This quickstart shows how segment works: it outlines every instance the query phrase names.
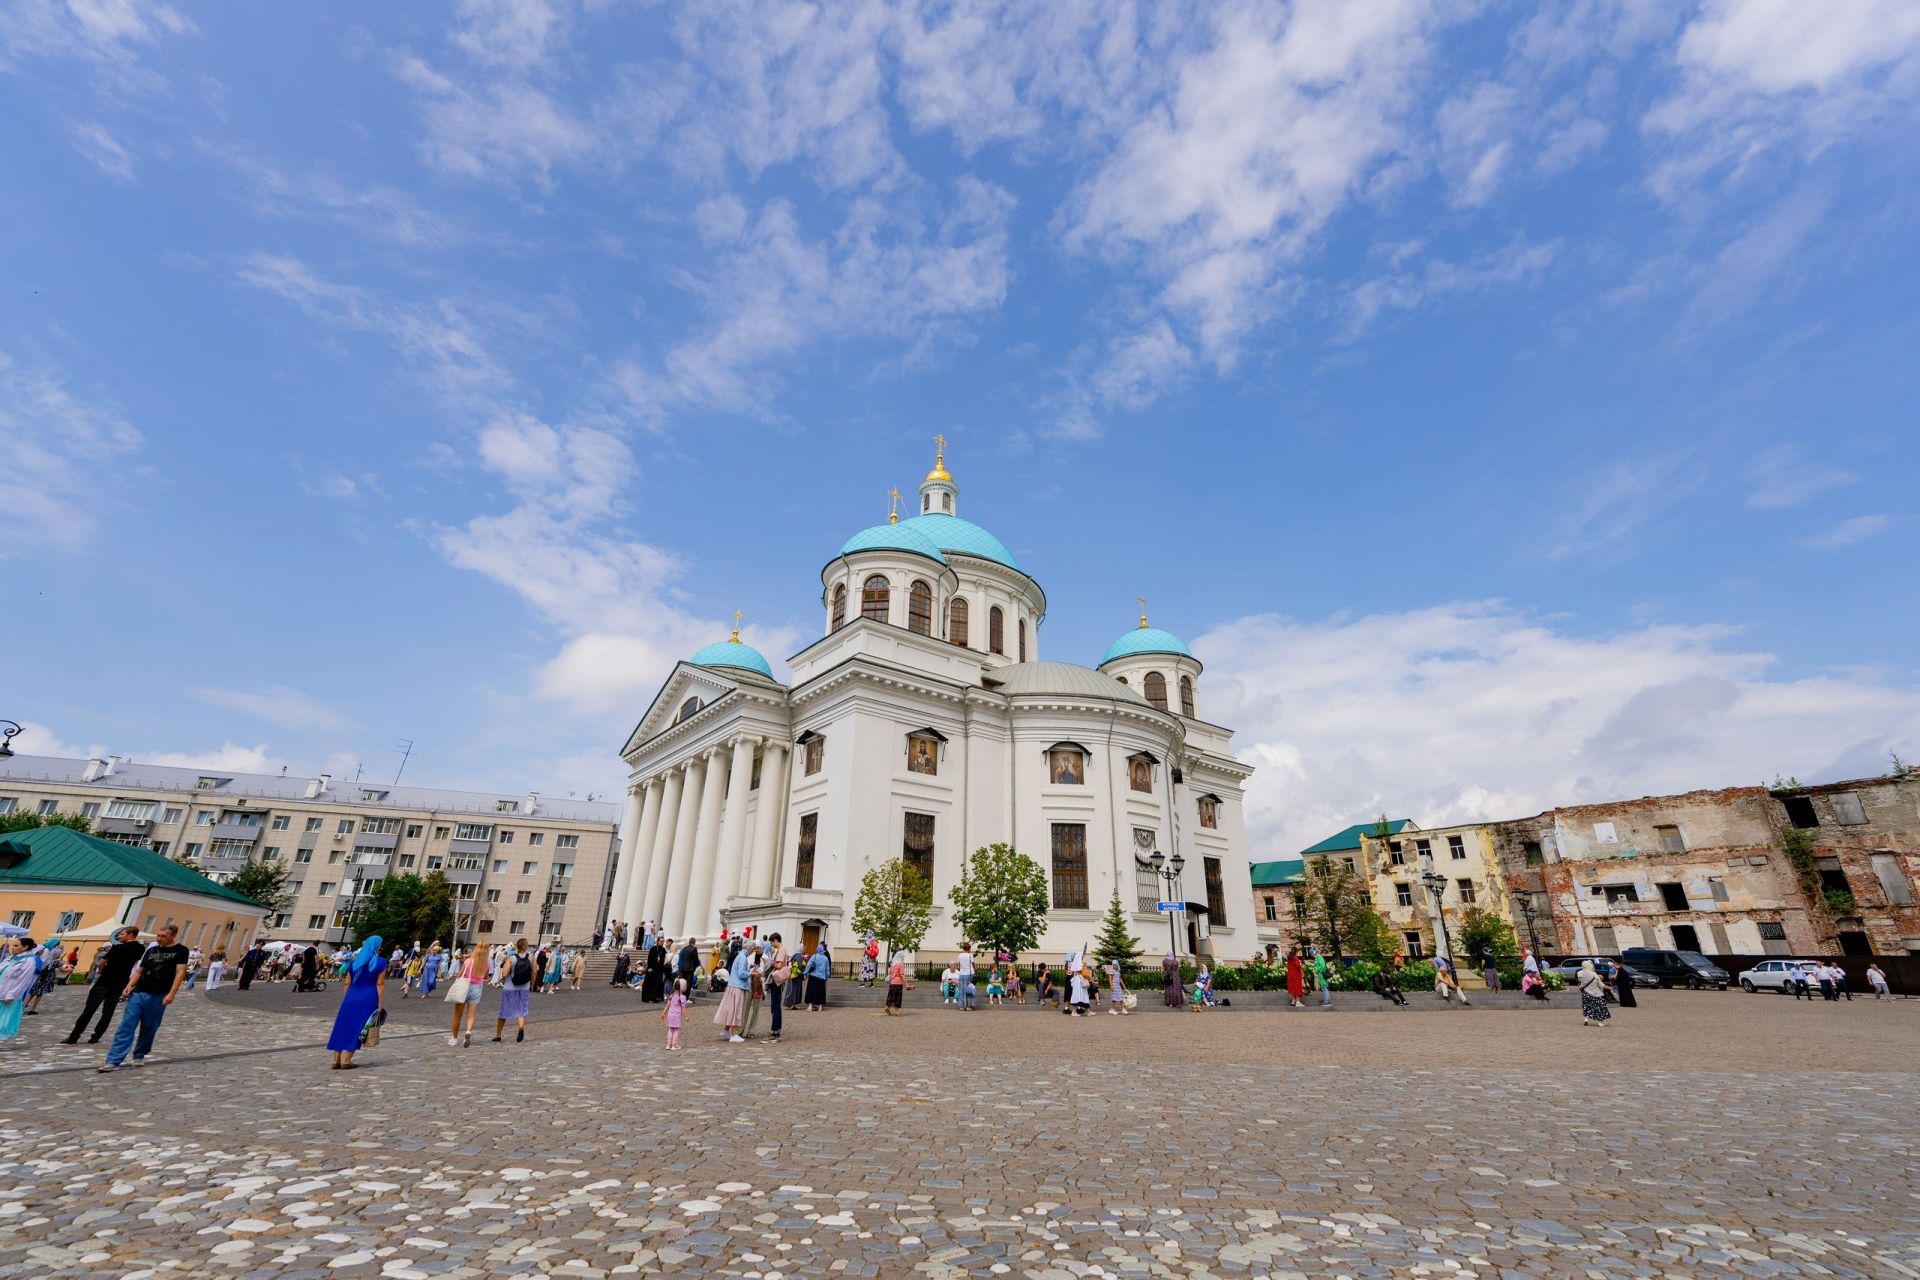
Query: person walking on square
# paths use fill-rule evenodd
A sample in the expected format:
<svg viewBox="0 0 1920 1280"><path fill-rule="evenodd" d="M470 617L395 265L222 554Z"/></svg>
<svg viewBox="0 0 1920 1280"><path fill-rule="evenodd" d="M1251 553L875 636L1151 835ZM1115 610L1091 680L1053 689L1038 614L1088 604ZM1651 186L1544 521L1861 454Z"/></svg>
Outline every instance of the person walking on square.
<svg viewBox="0 0 1920 1280"><path fill-rule="evenodd" d="M695 988L700 966L700 961L696 942L690 937L684 941L678 953L676 961L678 978L686 983L686 1002L690 1004L694 1002L696 993Z"/></svg>
<svg viewBox="0 0 1920 1280"><path fill-rule="evenodd" d="M860 979L862 987L871 987L877 979L879 968L879 945L876 937L869 933L863 954Z"/></svg>
<svg viewBox="0 0 1920 1280"><path fill-rule="evenodd" d="M184 989L188 991L194 990L198 980L205 967L205 955L197 945L189 949L188 973Z"/></svg>
<svg viewBox="0 0 1920 1280"><path fill-rule="evenodd" d="M1126 1002L1127 994L1125 989L1123 968L1119 960L1109 960L1104 969L1109 981L1109 1015L1125 1016L1128 1012Z"/></svg>
<svg viewBox="0 0 1920 1280"><path fill-rule="evenodd" d="M1496 956L1491 945L1483 948L1481 959L1483 978L1487 991L1496 993L1502 990Z"/></svg>
<svg viewBox="0 0 1920 1280"><path fill-rule="evenodd" d="M1634 980L1627 966L1623 963L1610 962L1613 970L1612 975L1617 1003L1622 1008L1637 1008Z"/></svg>
<svg viewBox="0 0 1920 1280"><path fill-rule="evenodd" d="M1843 967L1835 964L1829 966L1838 998L1844 997L1849 1003L1852 999L1851 992L1848 986L1848 977Z"/></svg>
<svg viewBox="0 0 1920 1280"><path fill-rule="evenodd" d="M729 1043L745 1043L743 1032L752 981L751 957L747 951L741 950L726 970L727 987L713 1018L714 1024L724 1027Z"/></svg>
<svg viewBox="0 0 1920 1280"><path fill-rule="evenodd" d="M1185 1004L1185 1000L1178 958L1172 950L1164 954L1162 962L1163 982L1163 1001L1168 1008L1180 1008Z"/></svg>
<svg viewBox="0 0 1920 1280"><path fill-rule="evenodd" d="M434 942L421 960L417 984L417 989L423 999L430 999L437 987L446 956L441 944Z"/></svg>
<svg viewBox="0 0 1920 1280"><path fill-rule="evenodd" d="M1610 1018L1605 995L1605 982L1590 959L1582 962L1576 981L1580 1000L1583 1026L1604 1026Z"/></svg>
<svg viewBox="0 0 1920 1280"><path fill-rule="evenodd" d="M247 991L266 958L266 951L256 941L243 955L238 965L239 973L238 989Z"/></svg>
<svg viewBox="0 0 1920 1280"><path fill-rule="evenodd" d="M975 967L972 941L963 941L954 963L956 974L956 989L960 996L960 1009L969 1009L968 989L974 985Z"/></svg>
<svg viewBox="0 0 1920 1280"><path fill-rule="evenodd" d="M1892 999L1887 977L1877 963L1872 963L1866 971L1866 977L1874 993L1875 1001Z"/></svg>
<svg viewBox="0 0 1920 1280"><path fill-rule="evenodd" d="M0 958L0 1043L9 1043L17 1037L21 1027L27 998L42 970L43 962L39 951L30 937L17 937L6 941L4 958Z"/></svg>
<svg viewBox="0 0 1920 1280"><path fill-rule="evenodd" d="M784 992L795 984L790 955L784 947L782 937L777 931L768 935L766 959L766 985L767 1001L771 1022L769 1042L779 1042L782 1033Z"/></svg>
<svg viewBox="0 0 1920 1280"><path fill-rule="evenodd" d="M187 948L179 944L177 928L169 923L157 930L155 942L142 953L123 992L127 999L100 1072L111 1072L126 1061L130 1050L135 1066L144 1062L151 1053L165 1013L175 999L186 977L189 954Z"/></svg>
<svg viewBox="0 0 1920 1280"><path fill-rule="evenodd" d="M1286 986L1291 1007L1299 1008L1304 1007L1303 998L1305 987L1305 971L1298 945L1289 948L1286 964Z"/></svg>
<svg viewBox="0 0 1920 1280"><path fill-rule="evenodd" d="M509 1021L516 1022L516 1043L524 1041L526 1020L533 988L539 979L539 970L530 952L528 940L523 937L516 940L512 951L502 969L504 979L493 1042L502 1042L504 1030Z"/></svg>
<svg viewBox="0 0 1920 1280"><path fill-rule="evenodd" d="M472 1030L477 1019L477 1010L486 988L489 971L489 943L481 942L474 947L449 985L449 991L443 999L453 1005L452 1023L448 1043L449 1047L470 1047Z"/></svg>
<svg viewBox="0 0 1920 1280"><path fill-rule="evenodd" d="M210 958L208 969L207 991L210 993L219 989L224 977L226 966L226 952L224 948L216 948Z"/></svg>
<svg viewBox="0 0 1920 1280"><path fill-rule="evenodd" d="M885 1012L887 1016L902 1016L906 978L904 954L896 951L890 960L887 975L887 990Z"/></svg>
<svg viewBox="0 0 1920 1280"><path fill-rule="evenodd" d="M369 1023L383 1010L384 984L391 963L379 954L382 940L378 934L365 939L349 964L349 979L326 1046L333 1056L332 1070L354 1069L353 1058L360 1047Z"/></svg>
<svg viewBox="0 0 1920 1280"><path fill-rule="evenodd" d="M822 1011L826 1002L827 983L830 974L831 962L826 944L823 940L807 963L805 1001L811 1011Z"/></svg>
<svg viewBox="0 0 1920 1280"><path fill-rule="evenodd" d="M1311 951L1311 967L1315 984L1321 995L1320 1003L1321 1007L1331 1007L1333 1002L1328 965L1325 956L1315 946Z"/></svg>
<svg viewBox="0 0 1920 1280"><path fill-rule="evenodd" d="M655 937L646 950L642 964L641 999L643 1003L662 1003L667 996L669 984L667 939Z"/></svg>
<svg viewBox="0 0 1920 1280"><path fill-rule="evenodd" d="M105 949L99 962L83 1008L64 1044L77 1044L89 1020L97 1014L97 1023L90 1038L90 1043L98 1043L108 1028L133 968L146 948L137 941L138 931L134 925L125 925L115 932L113 945Z"/></svg>
<svg viewBox="0 0 1920 1280"><path fill-rule="evenodd" d="M1815 969L1815 974L1823 1000L1830 1002L1836 999L1835 985L1833 979L1833 972L1832 967L1825 964L1816 964Z"/></svg>
<svg viewBox="0 0 1920 1280"><path fill-rule="evenodd" d="M684 1017L684 1011L688 1002L687 984L684 979L676 978L672 990L660 1015L667 1029L667 1049L671 1051L680 1049L679 1043Z"/></svg>

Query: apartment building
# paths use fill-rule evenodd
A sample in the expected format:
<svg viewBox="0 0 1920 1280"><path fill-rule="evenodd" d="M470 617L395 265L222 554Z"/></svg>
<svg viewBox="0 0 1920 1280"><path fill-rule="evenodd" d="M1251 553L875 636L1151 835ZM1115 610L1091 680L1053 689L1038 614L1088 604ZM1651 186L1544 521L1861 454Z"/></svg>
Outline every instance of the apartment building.
<svg viewBox="0 0 1920 1280"><path fill-rule="evenodd" d="M1391 834L1360 833L1361 860L1377 912L1387 921L1409 956L1423 956L1437 953L1426 877L1432 875L1441 883L1440 909L1447 929L1457 934L1469 909L1476 907L1515 925L1519 923L1495 853L1493 838L1486 824L1469 824L1423 829L1408 821Z"/></svg>
<svg viewBox="0 0 1920 1280"><path fill-rule="evenodd" d="M456 941L507 941L520 936L586 941L599 924L614 864L620 807L611 803L336 780L324 774L309 778L139 764L116 756L88 759L18 756L0 761L0 812L72 813L89 818L96 835L187 861L210 879L224 883L252 857L287 865L293 905L267 922L267 932L277 940L329 944L347 940L346 920L362 896L387 875L442 871L454 888Z"/></svg>

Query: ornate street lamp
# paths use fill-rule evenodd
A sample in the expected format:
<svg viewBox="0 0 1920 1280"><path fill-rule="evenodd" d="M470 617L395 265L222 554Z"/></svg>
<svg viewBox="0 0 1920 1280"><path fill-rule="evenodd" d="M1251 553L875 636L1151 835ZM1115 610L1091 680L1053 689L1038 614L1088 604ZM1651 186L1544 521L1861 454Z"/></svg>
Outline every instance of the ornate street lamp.
<svg viewBox="0 0 1920 1280"><path fill-rule="evenodd" d="M1517 896L1517 904L1527 931L1531 949L1537 958L1539 954L1539 944L1535 928L1535 914L1531 892L1523 892Z"/></svg>
<svg viewBox="0 0 1920 1280"><path fill-rule="evenodd" d="M1164 901L1173 901L1176 886L1184 866L1184 857L1176 852L1170 859L1156 849L1148 860L1151 868L1164 885ZM1179 950L1174 911L1168 913L1170 948L1177 957Z"/></svg>
<svg viewBox="0 0 1920 1280"><path fill-rule="evenodd" d="M11 758L15 754L11 747L11 739L17 734L23 731L23 727L19 723L8 720L0 720L0 739L0 759Z"/></svg>

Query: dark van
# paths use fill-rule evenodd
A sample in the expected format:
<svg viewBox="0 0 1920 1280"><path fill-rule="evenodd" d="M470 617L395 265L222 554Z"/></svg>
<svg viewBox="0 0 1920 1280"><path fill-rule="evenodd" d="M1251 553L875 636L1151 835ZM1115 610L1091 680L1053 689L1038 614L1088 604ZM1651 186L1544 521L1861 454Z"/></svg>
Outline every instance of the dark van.
<svg viewBox="0 0 1920 1280"><path fill-rule="evenodd" d="M1663 987L1684 986L1693 990L1711 986L1718 990L1728 989L1732 976L1698 952L1629 947L1622 951L1622 960L1637 972L1657 981Z"/></svg>

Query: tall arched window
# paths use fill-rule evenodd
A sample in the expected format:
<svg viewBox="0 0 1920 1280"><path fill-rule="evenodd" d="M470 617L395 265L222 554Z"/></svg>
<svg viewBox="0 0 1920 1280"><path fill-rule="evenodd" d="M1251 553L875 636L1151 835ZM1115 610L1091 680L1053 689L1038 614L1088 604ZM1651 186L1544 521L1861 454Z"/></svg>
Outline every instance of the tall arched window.
<svg viewBox="0 0 1920 1280"><path fill-rule="evenodd" d="M969 609L967 601L961 597L956 597L949 603L948 638L955 645L964 647L969 644Z"/></svg>
<svg viewBox="0 0 1920 1280"><path fill-rule="evenodd" d="M1182 675L1179 681L1179 690L1182 709L1183 714L1190 718L1197 718L1195 706L1194 687L1190 677Z"/></svg>
<svg viewBox="0 0 1920 1280"><path fill-rule="evenodd" d="M848 594L846 584L840 583L833 588L830 621L830 631L836 631L845 625Z"/></svg>
<svg viewBox="0 0 1920 1280"><path fill-rule="evenodd" d="M884 576L876 575L868 578L863 585L861 604L861 615L863 619L884 623L888 621L890 596L888 581Z"/></svg>
<svg viewBox="0 0 1920 1280"><path fill-rule="evenodd" d="M910 585L908 619L909 629L915 633L927 636L932 636L933 599L931 587L924 580L916 580Z"/></svg>
<svg viewBox="0 0 1920 1280"><path fill-rule="evenodd" d="M1020 619L1017 623L1018 661L1023 663L1027 661L1027 627L1024 619Z"/></svg>
<svg viewBox="0 0 1920 1280"><path fill-rule="evenodd" d="M677 721L684 721L702 709L703 703L699 697L690 697L682 705L677 716Z"/></svg>
<svg viewBox="0 0 1920 1280"><path fill-rule="evenodd" d="M1158 672L1150 672L1145 675L1143 682L1144 695L1152 706L1164 711L1168 709L1166 682L1163 675Z"/></svg>
<svg viewBox="0 0 1920 1280"><path fill-rule="evenodd" d="M991 653L1005 655L1004 631L1004 613L998 605L991 607L989 617L989 649Z"/></svg>

